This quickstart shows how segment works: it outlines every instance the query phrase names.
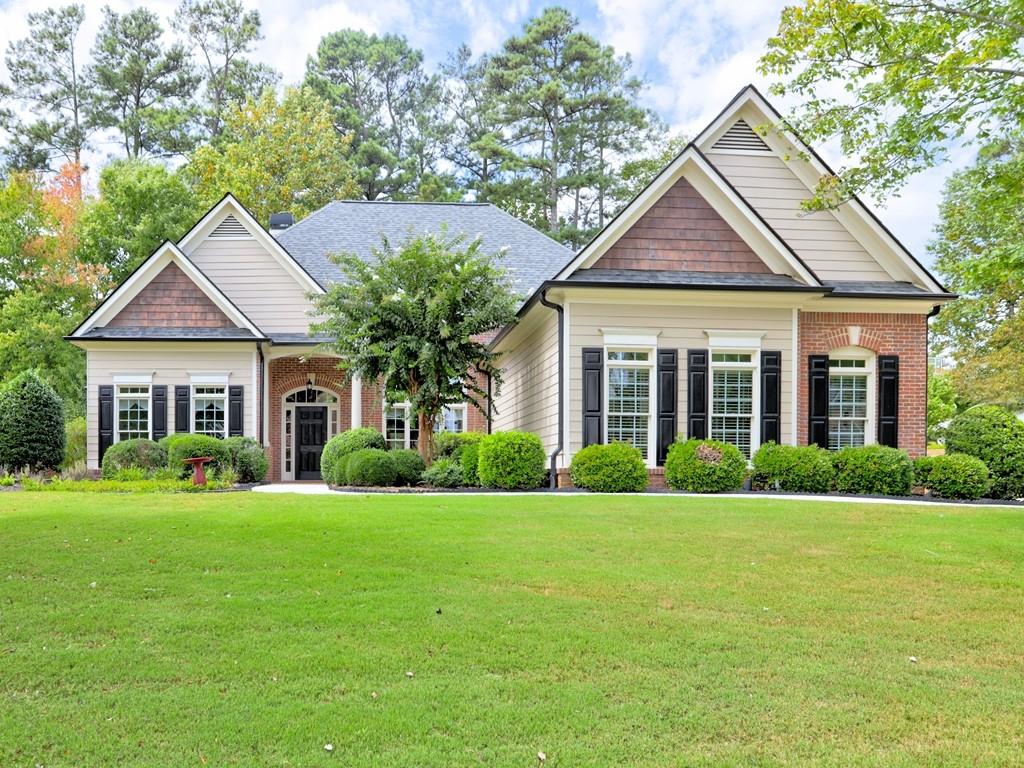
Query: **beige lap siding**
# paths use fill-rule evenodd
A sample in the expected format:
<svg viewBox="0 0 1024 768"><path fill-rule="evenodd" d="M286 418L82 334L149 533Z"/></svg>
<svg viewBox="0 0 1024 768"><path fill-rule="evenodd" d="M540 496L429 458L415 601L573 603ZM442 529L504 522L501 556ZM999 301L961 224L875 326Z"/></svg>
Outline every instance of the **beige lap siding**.
<svg viewBox="0 0 1024 768"><path fill-rule="evenodd" d="M927 355L927 316L909 314L800 312L800 362L799 367L798 432L800 444L806 444L808 437L808 379L807 358L811 355L828 355L832 350L850 345L849 327L859 327L858 345L870 349L878 355L898 355L899 363L898 445L912 456L924 455L926 451ZM877 426L877 399L874 404Z"/></svg>
<svg viewBox="0 0 1024 768"><path fill-rule="evenodd" d="M792 443L794 439L792 428L792 395L793 377L792 310L788 308L756 308L688 306L645 304L613 304L572 302L570 308L570 347L569 358L571 374L570 399L568 405L570 420L570 449L572 454L582 448L582 348L587 347L601 347L605 344L601 328L613 328L615 333L659 331L658 348L678 349L679 372L677 377L678 407L677 436L686 436L687 382L686 369L688 349L709 349L709 342L705 330L751 331L764 334L761 343L762 351L782 351L781 392L781 438L783 443ZM759 404L755 404L755 417L759 412Z"/></svg>
<svg viewBox="0 0 1024 768"><path fill-rule="evenodd" d="M174 432L175 416L174 386L191 384L191 374L228 374L228 384L245 386L243 401L244 435L254 436L253 405L254 388L253 369L254 344L236 345L213 343L156 343L145 346L127 342L111 344L109 348L89 350L87 354L87 458L89 469L99 468L98 439L99 432L98 411L98 386L105 384L114 385L114 377L129 374L152 375L152 385L167 385L167 424L169 433ZM116 405L115 401L114 427L116 431Z"/></svg>

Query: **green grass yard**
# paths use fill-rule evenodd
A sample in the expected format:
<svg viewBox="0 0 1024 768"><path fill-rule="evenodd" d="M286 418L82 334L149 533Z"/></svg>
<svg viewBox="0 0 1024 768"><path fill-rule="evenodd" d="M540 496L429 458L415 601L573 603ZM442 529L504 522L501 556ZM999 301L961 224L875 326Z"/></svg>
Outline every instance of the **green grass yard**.
<svg viewBox="0 0 1024 768"><path fill-rule="evenodd" d="M538 766L537 752L547 753L546 766L679 765L1021 765L1024 750L1024 510L666 497L510 497L31 494L0 495L0 766Z"/></svg>

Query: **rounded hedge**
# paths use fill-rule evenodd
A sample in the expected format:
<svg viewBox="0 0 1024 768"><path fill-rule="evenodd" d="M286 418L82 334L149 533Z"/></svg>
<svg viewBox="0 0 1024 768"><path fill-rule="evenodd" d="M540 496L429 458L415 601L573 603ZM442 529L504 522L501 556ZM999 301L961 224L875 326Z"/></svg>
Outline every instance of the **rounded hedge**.
<svg viewBox="0 0 1024 768"><path fill-rule="evenodd" d="M621 442L614 442L606 445L590 445L577 452L572 458L570 472L573 486L601 493L643 492L648 487L648 473L641 452L632 446Z"/></svg>
<svg viewBox="0 0 1024 768"><path fill-rule="evenodd" d="M976 457L961 453L933 457L927 483L930 492L937 497L953 499L976 499L985 496L991 486L990 473L985 463Z"/></svg>
<svg viewBox="0 0 1024 768"><path fill-rule="evenodd" d="M827 493L831 488L835 472L831 455L826 451L814 445L804 446L778 445L772 441L761 446L752 457L752 485L757 490L778 490L797 493Z"/></svg>
<svg viewBox="0 0 1024 768"><path fill-rule="evenodd" d="M539 437L532 433L513 431L493 433L479 442L478 477L481 486L499 488L510 490L537 488L543 483L546 473L545 464L546 458L543 445Z"/></svg>
<svg viewBox="0 0 1024 768"><path fill-rule="evenodd" d="M325 482L335 485L343 485L347 482L344 458L356 451L369 448L381 450L385 450L387 445L383 435L377 430L370 428L356 428L339 434L332 438L325 444L321 456L321 475Z"/></svg>
<svg viewBox="0 0 1024 768"><path fill-rule="evenodd" d="M63 402L54 390L33 372L27 370L11 380L0 391L0 469L17 472L27 468L32 471L57 470L64 459L66 439Z"/></svg>
<svg viewBox="0 0 1024 768"><path fill-rule="evenodd" d="M457 461L461 458L462 450L469 445L477 445L487 435L479 432L442 432L434 435L434 452L435 458L451 458Z"/></svg>
<svg viewBox="0 0 1024 768"><path fill-rule="evenodd" d="M418 451L401 449L389 452L395 464L396 470L396 477L395 481L397 485L412 486L418 484L425 469L425 464Z"/></svg>
<svg viewBox="0 0 1024 768"><path fill-rule="evenodd" d="M138 469L146 473L162 467L166 467L168 463L168 454L166 449L158 443L148 439L132 439L118 442L111 446L105 451L101 465L101 474L104 479L116 479L121 469Z"/></svg>
<svg viewBox="0 0 1024 768"><path fill-rule="evenodd" d="M459 460L465 485L475 487L480 485L478 469L479 465L479 442L470 442L462 446Z"/></svg>
<svg viewBox="0 0 1024 768"><path fill-rule="evenodd" d="M167 441L168 466L183 478L190 477L192 473L192 467L184 463L186 458L212 457L213 461L206 464L204 470L207 474L220 472L231 468L231 455L228 447L223 440L207 435L184 433L180 433L175 435L173 440Z"/></svg>
<svg viewBox="0 0 1024 768"><path fill-rule="evenodd" d="M397 468L394 460L388 451L377 448L364 448L353 452L346 457L346 484L353 486L365 486L378 487L395 485L397 474Z"/></svg>
<svg viewBox="0 0 1024 768"><path fill-rule="evenodd" d="M265 478L269 467L269 463L263 449L254 438L242 436L228 437L224 442L231 454L231 465L237 476L237 481L241 483L255 483L262 482Z"/></svg>
<svg viewBox="0 0 1024 768"><path fill-rule="evenodd" d="M995 498L1019 498L1024 496L1024 424L1012 412L997 406L978 406L959 414L951 421L946 434L946 449L948 454L961 453L976 457L987 465L992 480L991 495Z"/></svg>
<svg viewBox="0 0 1024 768"><path fill-rule="evenodd" d="M913 485L916 487L927 487L929 482L931 470L937 457L931 456L924 456L914 459L912 463L913 469Z"/></svg>
<svg viewBox="0 0 1024 768"><path fill-rule="evenodd" d="M746 460L735 446L720 441L693 439L673 444L670 448L665 463L665 480L671 489L698 493L716 493L736 490L742 487L746 469Z"/></svg>
<svg viewBox="0 0 1024 768"><path fill-rule="evenodd" d="M843 449L832 455L836 472L835 487L837 491L846 493L903 496L911 495L913 480L913 465L907 453L900 449L878 445L868 445Z"/></svg>
<svg viewBox="0 0 1024 768"><path fill-rule="evenodd" d="M422 482L430 487L439 488L457 488L463 485L464 480L461 466L451 458L437 460L425 470L422 476Z"/></svg>

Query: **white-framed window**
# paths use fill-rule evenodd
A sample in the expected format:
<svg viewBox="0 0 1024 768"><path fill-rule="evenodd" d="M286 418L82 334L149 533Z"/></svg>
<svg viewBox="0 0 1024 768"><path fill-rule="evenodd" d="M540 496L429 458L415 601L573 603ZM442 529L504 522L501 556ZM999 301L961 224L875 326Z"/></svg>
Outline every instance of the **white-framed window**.
<svg viewBox="0 0 1024 768"><path fill-rule="evenodd" d="M125 440L142 438L149 439L151 435L151 389L149 385L118 385L116 398L117 426L114 437L114 442Z"/></svg>
<svg viewBox="0 0 1024 768"><path fill-rule="evenodd" d="M435 425L435 432L463 432L467 431L467 407L464 403L455 405L447 406L439 417Z"/></svg>
<svg viewBox="0 0 1024 768"><path fill-rule="evenodd" d="M710 438L736 446L748 460L759 445L759 424L756 417L759 383L758 369L759 355L756 351L711 351L711 359Z"/></svg>
<svg viewBox="0 0 1024 768"><path fill-rule="evenodd" d="M384 433L386 441L390 449L415 449L418 443L419 437L418 418L411 411L411 406L407 403L386 406L384 413Z"/></svg>
<svg viewBox="0 0 1024 768"><path fill-rule="evenodd" d="M223 439L227 436L228 425L227 394L227 386L215 385L193 385L192 394L193 432Z"/></svg>
<svg viewBox="0 0 1024 768"><path fill-rule="evenodd" d="M606 348L605 383L605 429L604 442L623 442L639 449L647 465L653 465L656 455L655 447L654 412L656 400L654 366L654 349L618 348Z"/></svg>
<svg viewBox="0 0 1024 768"><path fill-rule="evenodd" d="M829 423L828 446L831 451L849 447L857 447L874 443L874 355L861 348L846 348L829 353Z"/></svg>

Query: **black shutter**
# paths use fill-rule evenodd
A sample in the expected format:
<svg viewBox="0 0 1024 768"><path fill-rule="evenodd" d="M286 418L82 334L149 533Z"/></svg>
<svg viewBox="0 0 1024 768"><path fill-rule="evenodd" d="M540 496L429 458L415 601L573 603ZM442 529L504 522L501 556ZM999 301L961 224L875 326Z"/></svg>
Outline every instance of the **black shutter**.
<svg viewBox="0 0 1024 768"><path fill-rule="evenodd" d="M98 442L99 460L101 463L106 450L113 444L114 414L114 387L110 385L99 385L98 390L98 421L99 429Z"/></svg>
<svg viewBox="0 0 1024 768"><path fill-rule="evenodd" d="M175 386L175 433L185 433L190 432L190 387L186 385Z"/></svg>
<svg viewBox="0 0 1024 768"><path fill-rule="evenodd" d="M228 436L239 436L243 434L244 420L243 422L244 409L243 405L244 401L244 387L240 385L237 385L228 387Z"/></svg>
<svg viewBox="0 0 1024 768"><path fill-rule="evenodd" d="M152 387L152 406L153 410L152 419L152 440L159 440L167 435L167 389L166 385L156 385Z"/></svg>
<svg viewBox="0 0 1024 768"><path fill-rule="evenodd" d="M898 447L898 412L899 390L899 357L894 355L878 356L879 371L878 376L879 391L878 406L878 443L885 446Z"/></svg>
<svg viewBox="0 0 1024 768"><path fill-rule="evenodd" d="M677 394L678 350L672 349L657 349L658 416L657 427L657 465L663 465L669 449L676 438L678 414Z"/></svg>
<svg viewBox="0 0 1024 768"><path fill-rule="evenodd" d="M689 439L705 439L708 434L708 367L709 359L707 350L687 350L687 382L688 386L687 433Z"/></svg>
<svg viewBox="0 0 1024 768"><path fill-rule="evenodd" d="M582 352L583 358L583 426L582 447L602 443L603 428L603 361L604 353L603 348L584 348Z"/></svg>
<svg viewBox="0 0 1024 768"><path fill-rule="evenodd" d="M761 351L761 425L760 440L761 444L770 442L781 443L781 351Z"/></svg>
<svg viewBox="0 0 1024 768"><path fill-rule="evenodd" d="M808 413L809 417L808 430L808 443L818 445L824 448L828 448L829 420L828 416L829 404L829 358L825 355L810 355L808 359Z"/></svg>

